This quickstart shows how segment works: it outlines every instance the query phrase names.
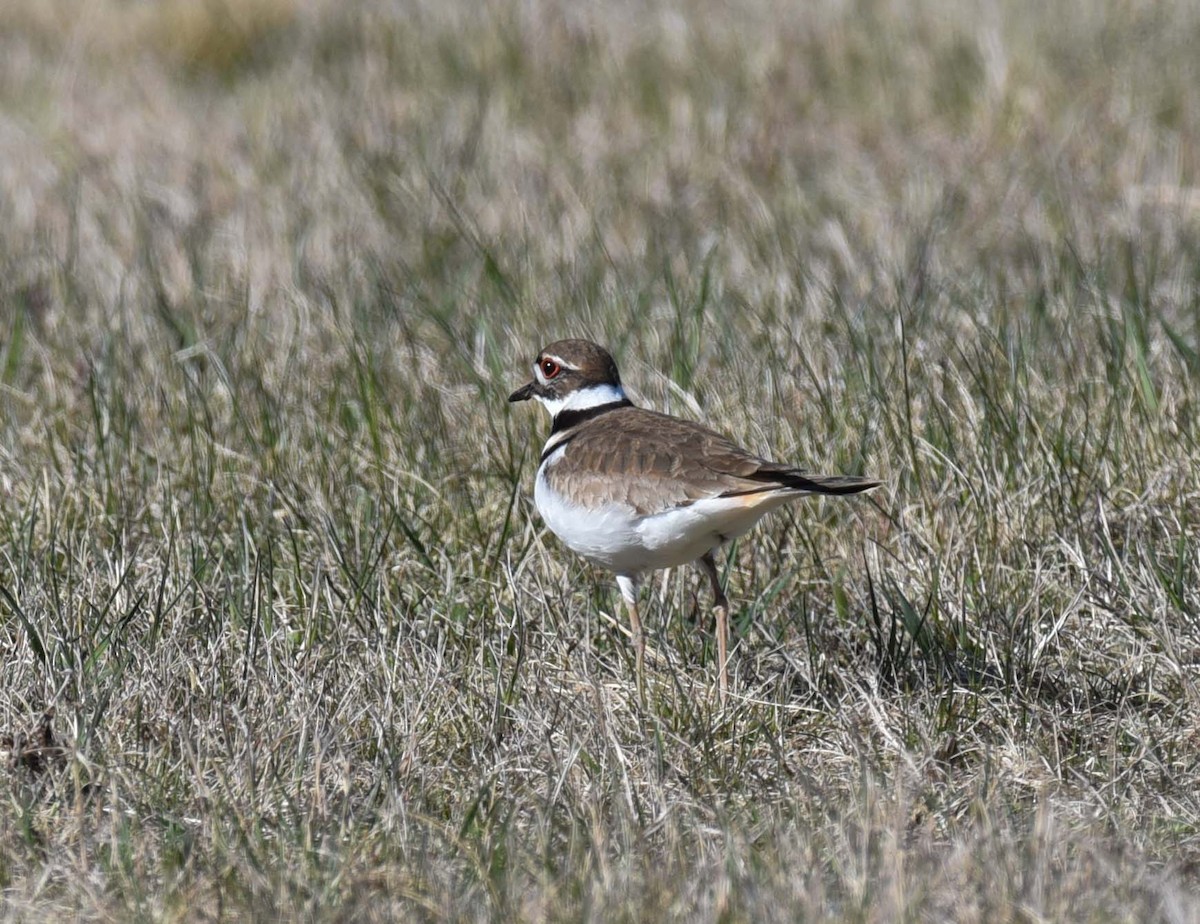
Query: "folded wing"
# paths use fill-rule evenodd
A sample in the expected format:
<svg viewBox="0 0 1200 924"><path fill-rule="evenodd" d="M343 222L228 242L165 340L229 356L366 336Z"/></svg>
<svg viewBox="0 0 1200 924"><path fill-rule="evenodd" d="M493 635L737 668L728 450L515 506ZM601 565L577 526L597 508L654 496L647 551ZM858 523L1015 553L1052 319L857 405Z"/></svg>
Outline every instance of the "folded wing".
<svg viewBox="0 0 1200 924"><path fill-rule="evenodd" d="M578 432L565 435L561 463L548 466L545 476L555 488L565 492L566 486L557 482L571 470L571 493L588 506L613 503L631 507L641 515L657 513L704 499L786 493L852 494L874 487L880 482L849 476L824 476L760 458L700 424L639 408L625 407L603 414L603 426L581 427Z"/></svg>

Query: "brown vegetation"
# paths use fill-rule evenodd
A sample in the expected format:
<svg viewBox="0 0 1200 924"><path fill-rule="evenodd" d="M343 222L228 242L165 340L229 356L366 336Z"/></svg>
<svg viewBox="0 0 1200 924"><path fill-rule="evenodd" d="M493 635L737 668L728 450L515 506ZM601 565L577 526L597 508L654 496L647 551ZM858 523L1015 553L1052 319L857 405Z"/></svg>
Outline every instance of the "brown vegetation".
<svg viewBox="0 0 1200 924"><path fill-rule="evenodd" d="M0 0L0 727L13 741L0 775L0 898L6 918L148 919L1035 920L1195 920L1200 837L1200 425L1200 8L1186 3L961 4L947 0L782 3L324 2L166 3ZM675 572L653 591L647 703L638 703L616 593L545 534L527 497L546 422L504 403L538 346L563 335L605 342L645 404L705 419L751 447L819 469L880 475L887 484L862 504L803 504L768 521L729 556L737 641L731 707L716 707L711 652L692 624L699 579Z"/></svg>

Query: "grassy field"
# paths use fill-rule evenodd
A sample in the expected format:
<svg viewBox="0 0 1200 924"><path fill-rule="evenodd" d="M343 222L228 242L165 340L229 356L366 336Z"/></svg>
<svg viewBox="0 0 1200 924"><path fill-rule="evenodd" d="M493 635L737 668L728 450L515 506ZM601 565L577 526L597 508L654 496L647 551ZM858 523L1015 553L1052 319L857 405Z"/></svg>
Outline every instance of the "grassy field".
<svg viewBox="0 0 1200 924"><path fill-rule="evenodd" d="M1050 3L854 0L574 4L560 0L335 3L331 0L0 0L0 862L2 920L1197 921L1200 912L1200 4L1139 0ZM505 401L544 342L572 335L607 343L641 403L711 423L754 449L822 471L875 475L886 484L866 499L804 502L767 520L725 559L736 633L730 705L718 707L711 637L696 629L708 591L694 570L659 575L647 591L648 682L639 703L624 616L612 580L567 553L542 527L530 498L546 415Z"/></svg>

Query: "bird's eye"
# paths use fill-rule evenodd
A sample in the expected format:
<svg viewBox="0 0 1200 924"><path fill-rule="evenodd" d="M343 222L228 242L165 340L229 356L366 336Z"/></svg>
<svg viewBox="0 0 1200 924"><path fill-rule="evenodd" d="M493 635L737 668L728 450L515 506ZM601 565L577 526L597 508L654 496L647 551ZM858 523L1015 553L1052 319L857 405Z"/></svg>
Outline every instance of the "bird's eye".
<svg viewBox="0 0 1200 924"><path fill-rule="evenodd" d="M544 358L540 360L540 369L543 375L547 379L551 379L557 376L561 372L561 367L553 360L549 358Z"/></svg>

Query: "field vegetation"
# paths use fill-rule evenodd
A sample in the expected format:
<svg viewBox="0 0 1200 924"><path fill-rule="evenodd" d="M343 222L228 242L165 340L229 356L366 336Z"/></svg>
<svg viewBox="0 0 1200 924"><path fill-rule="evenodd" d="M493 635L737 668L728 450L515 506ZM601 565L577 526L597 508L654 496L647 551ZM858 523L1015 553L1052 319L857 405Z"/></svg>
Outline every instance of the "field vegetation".
<svg viewBox="0 0 1200 924"><path fill-rule="evenodd" d="M1200 3L1117 0L1042 3L885 0L611 2L384 0L0 0L0 917L6 920L1197 921L1200 900ZM570 556L542 527L529 497L546 417L505 401L544 342L583 335L610 346L640 402L709 423L759 451L822 471L879 476L886 484L867 498L802 503L769 519L725 559L736 636L729 706L718 706L705 584L686 568L650 582L646 694L638 699L627 629L612 579Z"/></svg>

